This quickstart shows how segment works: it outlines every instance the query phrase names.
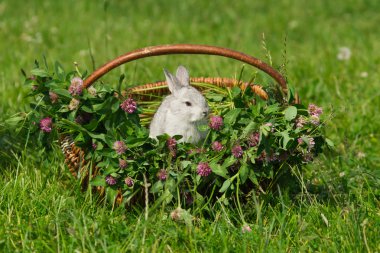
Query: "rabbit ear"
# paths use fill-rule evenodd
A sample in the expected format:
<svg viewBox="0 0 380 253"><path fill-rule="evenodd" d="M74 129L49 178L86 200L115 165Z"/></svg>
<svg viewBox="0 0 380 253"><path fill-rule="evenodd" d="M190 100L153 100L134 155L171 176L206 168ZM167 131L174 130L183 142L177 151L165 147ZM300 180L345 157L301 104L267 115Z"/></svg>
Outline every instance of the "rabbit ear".
<svg viewBox="0 0 380 253"><path fill-rule="evenodd" d="M181 87L180 83L179 85L179 80L168 71L165 69L164 68L164 72L166 79L167 84L170 91L173 95L176 95L176 93Z"/></svg>
<svg viewBox="0 0 380 253"><path fill-rule="evenodd" d="M184 66L180 65L177 69L176 74L177 79L179 80L181 85L184 86L189 86L190 82L190 79L189 74L187 70Z"/></svg>

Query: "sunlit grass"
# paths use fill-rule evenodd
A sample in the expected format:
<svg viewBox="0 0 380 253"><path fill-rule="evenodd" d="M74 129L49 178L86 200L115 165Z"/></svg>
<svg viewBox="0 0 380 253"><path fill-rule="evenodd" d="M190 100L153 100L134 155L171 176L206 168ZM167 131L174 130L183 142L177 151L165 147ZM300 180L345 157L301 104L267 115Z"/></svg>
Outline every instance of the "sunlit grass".
<svg viewBox="0 0 380 253"><path fill-rule="evenodd" d="M380 190L380 113L379 66L380 3L376 0L302 1L183 1L72 1L5 1L0 2L0 149L1 169L0 190L0 252L123 252L127 251L164 252L228 252L373 252L380 251L378 239L380 224L379 202ZM57 60L67 69L73 69L76 61L81 71L93 71L93 59L97 67L117 56L131 50L151 45L175 43L197 43L229 47L269 61L262 43L263 32L274 67L278 68L286 62L286 72L289 83L296 89L304 103L316 103L324 108L325 114L332 115L332 120L327 122L326 135L335 142L335 151L323 155L299 175L303 188L298 192L282 192L276 195L258 193L249 197L239 213L234 203L226 207L218 203L208 206L211 215L196 214L192 226L172 221L169 216L174 207L164 206L151 211L146 221L143 209L125 210L121 208L114 210L108 205L97 204L90 192L83 192L68 172L59 149L35 151L32 144L24 149L25 136L15 136L12 127L5 122L12 114L29 110L26 95L28 88L23 86L24 79L19 69L30 71L36 58L42 65L44 56L50 65ZM183 56L174 55L144 59L124 65L107 74L103 80L117 85L120 75L125 74L124 87L163 80L163 67L173 70L180 64L186 65L192 76L205 76L236 77L242 67L242 63L214 56L189 55ZM353 54L346 62L337 59L340 47L348 47ZM256 71L246 65L242 80L249 81ZM243 219L252 227L252 233L242 233ZM259 73L257 83L265 85L270 79Z"/></svg>

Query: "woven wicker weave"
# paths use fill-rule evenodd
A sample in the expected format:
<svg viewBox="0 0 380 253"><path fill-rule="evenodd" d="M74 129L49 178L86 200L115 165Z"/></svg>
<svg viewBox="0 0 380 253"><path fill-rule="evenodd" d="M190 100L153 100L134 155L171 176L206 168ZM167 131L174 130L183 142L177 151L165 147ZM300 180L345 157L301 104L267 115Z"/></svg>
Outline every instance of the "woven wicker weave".
<svg viewBox="0 0 380 253"><path fill-rule="evenodd" d="M148 57L173 54L198 54L217 55L238 60L258 68L268 74L278 83L285 94L287 93L287 86L285 78L277 71L270 66L258 59L240 52L225 48L203 45L177 44L175 45L163 45L144 48L132 51L113 59L96 70L84 81L84 87L88 88L98 79L113 69L125 63L139 59ZM73 176L81 179L82 190L87 189L90 177L94 177L98 172L98 168L85 160L85 152L76 146L74 142L70 136L62 136L60 141L63 152L65 156L65 162ZM252 91L264 100L268 100L268 95L260 86L230 78L216 77L199 77L195 78L191 78L191 83L195 84L198 83L212 84L221 87L229 87L238 86L243 89L250 87ZM124 94L135 95L140 97L145 96L148 100L150 95L162 95L168 92L167 86L165 81L162 81L140 85L126 90ZM119 191L114 201L114 205L119 205L123 199L121 191ZM100 194L100 196L104 196L105 190L103 187L93 187L92 189ZM298 97L294 101L298 103Z"/></svg>
<svg viewBox="0 0 380 253"><path fill-rule="evenodd" d="M240 86L241 89L244 90L249 86L253 92L263 99L265 100L269 99L267 93L263 90L261 86L251 84L247 82L239 81L235 79L230 78L212 77L200 77L194 78L194 77L189 79L192 84L196 83L200 83L216 85L220 87L227 87ZM153 94L158 95L168 94L168 89L166 81L160 81L158 82L150 83L142 85L137 86L129 89L124 94L145 95Z"/></svg>

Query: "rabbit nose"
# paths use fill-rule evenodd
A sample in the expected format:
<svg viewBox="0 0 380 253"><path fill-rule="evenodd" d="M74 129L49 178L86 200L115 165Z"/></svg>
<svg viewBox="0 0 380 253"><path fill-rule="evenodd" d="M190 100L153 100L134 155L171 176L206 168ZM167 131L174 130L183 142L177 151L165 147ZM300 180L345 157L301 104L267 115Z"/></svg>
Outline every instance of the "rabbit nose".
<svg viewBox="0 0 380 253"><path fill-rule="evenodd" d="M208 111L203 111L203 116L207 116L208 115Z"/></svg>

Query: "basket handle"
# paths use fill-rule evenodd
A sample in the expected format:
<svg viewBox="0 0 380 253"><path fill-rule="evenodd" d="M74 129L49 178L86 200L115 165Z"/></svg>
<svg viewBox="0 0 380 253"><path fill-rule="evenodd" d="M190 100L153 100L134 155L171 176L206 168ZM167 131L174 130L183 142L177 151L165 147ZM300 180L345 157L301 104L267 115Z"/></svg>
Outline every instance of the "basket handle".
<svg viewBox="0 0 380 253"><path fill-rule="evenodd" d="M226 48L206 45L184 44L174 44L172 45L160 45L142 48L124 54L108 62L94 71L90 76L88 76L84 82L84 87L86 88L90 86L101 77L113 69L125 63L139 59L154 56L174 54L196 54L217 55L238 60L253 66L263 71L273 78L281 87L284 92L287 93L287 84L285 78L276 70L264 62L247 54Z"/></svg>

